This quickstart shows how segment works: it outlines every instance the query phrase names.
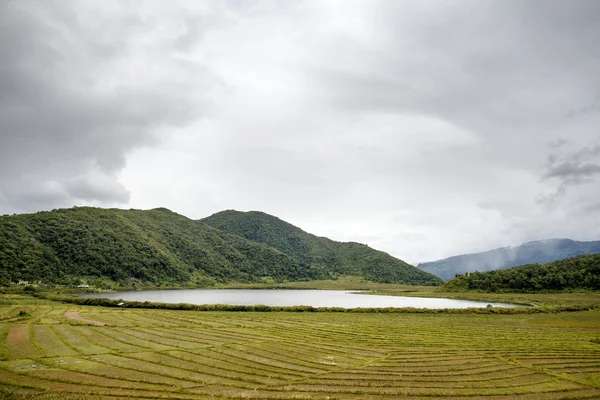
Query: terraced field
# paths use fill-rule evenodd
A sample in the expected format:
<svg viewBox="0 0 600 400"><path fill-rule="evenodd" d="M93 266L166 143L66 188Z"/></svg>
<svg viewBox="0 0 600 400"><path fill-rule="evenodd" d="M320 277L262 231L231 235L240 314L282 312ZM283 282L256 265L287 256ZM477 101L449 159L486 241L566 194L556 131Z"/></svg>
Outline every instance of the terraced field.
<svg viewBox="0 0 600 400"><path fill-rule="evenodd" d="M267 399L373 399L386 398L421 399L600 399L600 346L594 339L600 337L600 312L523 315L348 314L342 313L247 313L92 308L49 303L0 306L0 387L5 398L150 398L193 399L213 397ZM22 310L30 315L18 316Z"/></svg>

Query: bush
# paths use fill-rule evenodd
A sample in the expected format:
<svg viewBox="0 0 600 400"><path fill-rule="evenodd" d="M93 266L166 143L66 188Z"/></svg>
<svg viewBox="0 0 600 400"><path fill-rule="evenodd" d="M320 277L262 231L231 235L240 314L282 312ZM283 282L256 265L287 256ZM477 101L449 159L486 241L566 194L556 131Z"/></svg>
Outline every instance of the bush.
<svg viewBox="0 0 600 400"><path fill-rule="evenodd" d="M33 294L37 292L37 290L34 286L28 285L24 287L23 292L26 294Z"/></svg>

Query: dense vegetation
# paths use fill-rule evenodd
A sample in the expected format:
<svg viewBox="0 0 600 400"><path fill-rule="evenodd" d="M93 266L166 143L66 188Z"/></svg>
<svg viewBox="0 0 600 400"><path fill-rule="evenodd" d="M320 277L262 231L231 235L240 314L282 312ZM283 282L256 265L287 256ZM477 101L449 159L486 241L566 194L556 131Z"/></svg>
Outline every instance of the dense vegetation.
<svg viewBox="0 0 600 400"><path fill-rule="evenodd" d="M451 291L464 290L476 290L492 292L530 292L556 290L572 290L577 289L600 290L600 254L579 256L557 261L543 265L535 264L525 265L504 270L468 273L464 275L458 275L444 285L443 289Z"/></svg>
<svg viewBox="0 0 600 400"><path fill-rule="evenodd" d="M276 249L235 236L226 234L211 227L164 209L144 211L78 207L47 212L0 217L0 278L3 282L20 280L59 283L78 283L81 277L86 277L86 282L98 285L105 279L123 284L142 283L157 285L166 284L187 284L206 286L221 282L255 282L264 276L277 280L300 280L327 277L326 273L301 264Z"/></svg>
<svg viewBox="0 0 600 400"><path fill-rule="evenodd" d="M0 217L0 284L19 281L70 284L86 283L98 287L109 287L115 282L120 285L183 286L198 286L202 287L234 282L282 282L333 278L346 271L350 271L374 281L409 283L435 283L436 278L389 256L358 244L345 244L344 258L332 258L324 262L315 262L310 258L291 255L265 244L227 233L203 223L195 221L165 209L158 209L145 211L77 207L46 212ZM326 239L321 240L335 247L335 243Z"/></svg>
<svg viewBox="0 0 600 400"><path fill-rule="evenodd" d="M319 270L323 269L341 275L358 275L377 282L406 283L424 285L435 285L440 284L441 280L434 276L391 256L386 253L372 249L365 245L351 242L347 243L338 242L310 234L276 217L260 212L241 212L233 210L227 210L206 218L201 221L225 232L242 237L251 241L263 243L286 254L301 264L308 264Z"/></svg>
<svg viewBox="0 0 600 400"><path fill-rule="evenodd" d="M431 273L445 280L451 279L457 274L476 271L483 272L492 270L503 269L526 264L542 264L579 255L600 253L600 241L582 242L565 239L551 239L553 240L536 241L523 244L519 246L499 248L494 250L479 253L456 256L433 262L422 263L417 266L421 269Z"/></svg>

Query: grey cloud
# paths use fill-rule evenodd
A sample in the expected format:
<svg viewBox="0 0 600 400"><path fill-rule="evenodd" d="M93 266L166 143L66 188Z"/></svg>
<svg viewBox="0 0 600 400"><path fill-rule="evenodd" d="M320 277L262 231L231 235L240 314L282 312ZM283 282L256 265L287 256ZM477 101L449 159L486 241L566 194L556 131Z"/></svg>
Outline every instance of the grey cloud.
<svg viewBox="0 0 600 400"><path fill-rule="evenodd" d="M557 165L553 165L550 169L544 176L544 178L558 178L562 179L566 182L570 182L574 184L580 183L585 179L593 175L600 173L600 167L598 164L586 163L585 164L565 161Z"/></svg>
<svg viewBox="0 0 600 400"><path fill-rule="evenodd" d="M594 99L594 101L579 108L569 110L566 115L567 118L572 118L586 116L590 114L600 113L600 95Z"/></svg>
<svg viewBox="0 0 600 400"><path fill-rule="evenodd" d="M212 29L223 26L228 19L226 15L217 12L222 10L209 9L206 13L194 13L183 16L181 25L184 29L173 39L171 43L167 43L166 51L176 50L184 53L188 53L194 49L199 43L205 34Z"/></svg>
<svg viewBox="0 0 600 400"><path fill-rule="evenodd" d="M97 201L102 203L106 202L108 203L116 201L123 204L127 204L130 199L130 195L127 189L121 184L108 177L95 175L75 178L65 183L64 188L70 198L79 199L87 201Z"/></svg>
<svg viewBox="0 0 600 400"><path fill-rule="evenodd" d="M60 196L55 196L53 202L68 206L80 199L109 204L126 204L129 198L117 181L117 174L125 165L127 153L134 149L156 143L161 139L156 135L161 129L184 125L200 116L207 100L202 91L210 86L201 77L209 74L202 65L194 65L167 54L153 54L153 46L160 47L161 40L144 44L142 39L151 39L154 27L152 22L144 21L131 9L118 2L103 2L106 8L86 8L85 4L72 1L50 1L46 2L12 2L4 4L0 26L0 53L3 59L0 68L0 189L5 200L0 205L0 210L29 211L38 207L34 192L39 188L41 197L46 195L42 186L53 181L65 189ZM74 184L72 179L98 167L117 190L97 191ZM29 196L16 195L26 187ZM120 12L112 15L113 6Z"/></svg>
<svg viewBox="0 0 600 400"><path fill-rule="evenodd" d="M70 0L5 2L0 30L0 212L45 209L76 204L123 205L144 208L164 206L198 219L224 208L258 209L278 215L310 231L344 240L364 240L409 261L437 258L548 237L599 238L596 221L583 215L583 206L593 209L599 195L598 186L584 183L598 179L598 154L594 152L600 119L596 109L600 83L599 27L600 3L594 0L490 0L424 1L362 0L338 2L307 0L299 2L263 1L86 2ZM535 202L538 193L548 193L545 201Z"/></svg>
<svg viewBox="0 0 600 400"><path fill-rule="evenodd" d="M550 142L549 145L549 147L554 148L558 148L565 145L569 143L568 140L565 139L561 137L560 137L555 140Z"/></svg>
<svg viewBox="0 0 600 400"><path fill-rule="evenodd" d="M544 180L554 180L558 181L558 185L555 191L549 194L540 194L537 199L538 204L555 205L560 198L566 195L570 187L581 185L581 184L593 182L596 175L600 174L600 145L585 146L577 151L560 154L552 154L548 156L547 169L541 178ZM594 161L599 158L598 162Z"/></svg>
<svg viewBox="0 0 600 400"><path fill-rule="evenodd" d="M545 235L556 234L548 220L534 218L540 208L548 214L545 206L552 205L578 220L583 231L590 236L596 232L576 215L572 204L600 196L597 185L583 185L596 179L600 164L588 150L568 152L572 143L589 143L597 137L600 124L600 113L595 112L600 84L600 55L597 51L600 35L597 17L600 13L600 3L592 0L560 1L466 1L450 2L377 2L377 6L362 8L369 30L363 35L351 31L329 40L319 54L326 62L313 68L315 96L326 100L335 111L380 115L394 112L433 115L475 135L482 141L470 151L452 152L427 157L427 164L420 166L416 175L422 178L445 158L449 162L437 172L438 182L431 180L431 193L450 179L460 181L473 196L464 200L485 204L493 199L504 197L512 174L523 176L526 187L515 187L520 198L510 199L498 212L498 225L515 237L526 240L542 239ZM570 109L576 118L564 118L565 111ZM548 161L549 154L560 154L556 160ZM523 237L519 231L542 236ZM391 174L402 175L397 169L389 168ZM483 191L489 185L494 185L494 190ZM458 166L464 163L469 167L461 170ZM451 187L443 194L452 193Z"/></svg>
<svg viewBox="0 0 600 400"><path fill-rule="evenodd" d="M0 196L6 204L25 204L35 210L46 210L69 205L75 205L64 190L60 184L54 181L45 181L41 183L36 180L36 186L31 186L20 183L15 183L6 187L10 187L10 191L4 191ZM11 208L7 206L0 211L1 214L20 211L18 207L15 206Z"/></svg>
<svg viewBox="0 0 600 400"><path fill-rule="evenodd" d="M548 157L548 170L543 176L544 179L555 178L560 178L563 182L571 184L577 184L594 175L600 173L600 165L588 161L591 161L600 156L600 145L587 146L573 153L562 155L553 154Z"/></svg>
<svg viewBox="0 0 600 400"><path fill-rule="evenodd" d="M290 134L297 139L317 133L324 137L315 147L328 149L320 154L306 146L298 146L285 157L301 156L310 161L285 176L293 187L300 187L303 177L316 182L315 188L300 195L324 200L318 203L320 208L377 209L381 216L407 209L409 215L402 217L411 224L394 223L397 231L423 231L423 242L416 245L400 234L386 233L386 249L413 253L413 259L436 258L421 253L474 251L548 237L582 235L594 239L595 225L581 219L573 205L580 198L597 198L600 193L593 185L574 184L576 175L584 173L577 182L595 178L593 158L574 165L569 179L566 163L560 177L539 178L567 161L572 143L589 143L598 134L599 116L590 112L583 118L564 119L565 111L589 102L600 90L599 55L600 31L595 16L600 14L600 3L593 1L473 1L431 2L361 1L348 3L314 25L313 32L326 32L308 46L292 50L307 54L301 71L304 101L314 103L306 117L315 122L312 131ZM465 139L451 134L447 145L433 151L436 141L421 143L425 126L389 116L429 116L444 123L444 129L430 135L441 140L447 125L474 138L466 146L455 146ZM251 205L266 204L276 211L291 207L295 216L321 212L311 203L310 207L288 199L290 191L278 190L275 200L266 188L262 199L254 192ZM277 157L266 155L250 162L241 158L239 166L219 181L227 181L231 175L248 173L267 182L260 188L277 187L264 171ZM548 196L558 207L550 213L535 197L541 190L556 194L557 186L562 193ZM339 237L361 236L364 232L339 228ZM281 133L276 128L262 132L261 137L271 141ZM241 152L254 150L233 139L231 146ZM552 165L546 165L549 153L564 155ZM295 112L285 110L279 118L290 121ZM285 146L273 145L267 150L274 154ZM349 145L358 150L357 154L344 153ZM312 177L320 169L324 183ZM285 48L273 47L274 51L287 55ZM253 119L243 127L252 132ZM332 215L324 213L323 221L330 221ZM333 131L343 131L332 140ZM381 133L388 124L390 134ZM353 140L353 136L374 140ZM344 13L354 6L353 14Z"/></svg>
<svg viewBox="0 0 600 400"><path fill-rule="evenodd" d="M600 213L600 202L594 201L596 202L591 202L587 204L584 204L581 210L582 210L582 215L583 213L586 218L589 218L590 214L595 214Z"/></svg>
<svg viewBox="0 0 600 400"><path fill-rule="evenodd" d="M426 2L415 10L407 10L406 2L379 2L378 10L371 18L379 27L373 29L384 44L376 49L357 40L341 39L331 45L343 44L338 51L354 61L323 70L317 90L323 90L336 106L370 111L390 109L434 114L493 138L500 135L519 137L524 129L555 125L565 109L595 95L600 87L598 68L597 45L600 41L600 30L593 15L600 15L600 3L594 1L552 2L520 1L468 1L436 3L437 8Z"/></svg>

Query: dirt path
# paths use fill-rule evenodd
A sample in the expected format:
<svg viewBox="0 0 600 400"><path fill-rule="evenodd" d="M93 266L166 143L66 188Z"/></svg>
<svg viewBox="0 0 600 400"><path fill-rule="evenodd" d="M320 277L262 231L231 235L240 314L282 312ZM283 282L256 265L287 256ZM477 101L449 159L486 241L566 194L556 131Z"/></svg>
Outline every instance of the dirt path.
<svg viewBox="0 0 600 400"><path fill-rule="evenodd" d="M85 322L98 326L103 326L108 325L108 324L104 322L86 319L82 317L78 314L78 312L69 311L64 313L64 316L67 318Z"/></svg>

